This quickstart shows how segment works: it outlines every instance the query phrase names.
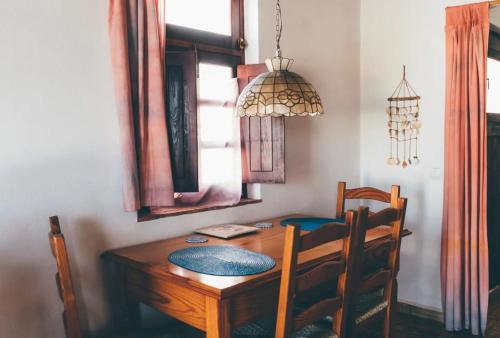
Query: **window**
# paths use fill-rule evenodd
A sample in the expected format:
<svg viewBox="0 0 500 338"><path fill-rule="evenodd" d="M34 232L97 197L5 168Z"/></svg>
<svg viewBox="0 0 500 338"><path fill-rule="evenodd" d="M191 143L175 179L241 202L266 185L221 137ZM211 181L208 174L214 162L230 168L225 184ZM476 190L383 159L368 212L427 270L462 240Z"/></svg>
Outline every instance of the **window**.
<svg viewBox="0 0 500 338"><path fill-rule="evenodd" d="M175 25L228 36L231 36L231 0L167 0L168 11L166 13L166 20L167 24ZM209 12L211 15L204 15ZM198 13L203 15L194 15Z"/></svg>
<svg viewBox="0 0 500 338"><path fill-rule="evenodd" d="M175 191L180 192L195 192L199 190L198 182L218 174L215 167L217 163L216 158L228 153L217 144L224 144L230 135L224 135L231 130L219 127L234 120L227 109L220 107L229 96L224 88L228 80L236 76L236 67L243 63L243 51L239 49L236 43L241 35L243 22L241 8L241 0L167 0L166 20L167 24L166 87L167 115L168 119ZM209 162L208 157L214 157Z"/></svg>
<svg viewBox="0 0 500 338"><path fill-rule="evenodd" d="M285 148L284 117L274 118L245 117L236 122L236 127L240 129L241 137L237 139L228 123L235 123L232 110L224 107L231 91L236 92L235 82L227 80L237 77L240 91L252 78L267 70L264 64L244 65L244 51L239 47L243 34L243 0L166 0L166 33L167 39L166 58L166 86L165 90L171 161L175 192L187 193L183 197L189 197L188 192L199 192L205 181L216 182L216 186L239 188L237 179L228 179L232 175L240 175L228 158L235 159L234 150L243 155L234 165L241 165L241 175L243 179L241 205L261 202L247 197L246 183L285 183ZM146 209L139 210L138 221L144 221L163 217L223 208L219 207L193 207Z"/></svg>
<svg viewBox="0 0 500 338"><path fill-rule="evenodd" d="M235 142L231 124L235 123L232 108L224 107L228 99L234 99L235 90L234 83L230 80L236 77L238 65L243 64L243 52L239 47L238 41L242 36L242 0L166 0L167 45L166 54L166 96L171 160L175 191L185 193L199 191L199 182L215 182L223 186L231 172L239 172L232 168L230 159L234 158L234 149L240 149L241 141ZM139 213L139 221L170 215L201 211L195 207L169 209L164 215L153 215L144 210ZM242 204L258 202L246 199L246 188L244 185Z"/></svg>
<svg viewBox="0 0 500 338"><path fill-rule="evenodd" d="M204 63L199 63L199 70L198 107L199 133L198 147L200 161L199 172L199 180L202 182L212 182L223 185L228 178L231 177L236 170L235 165L232 160L234 157L233 152L235 147L240 147L240 143L227 145L235 139L233 124L235 123L234 113L232 107L224 107L225 102L234 99L234 92L230 81L233 77L233 69L229 66ZM225 165L221 167L221 163Z"/></svg>
<svg viewBox="0 0 500 338"><path fill-rule="evenodd" d="M243 64L242 60L243 54L239 47L240 38L243 38L243 0L166 0L167 44L171 47L176 46L191 49L196 45L199 51L215 53L221 55L230 55L238 58L237 64Z"/></svg>

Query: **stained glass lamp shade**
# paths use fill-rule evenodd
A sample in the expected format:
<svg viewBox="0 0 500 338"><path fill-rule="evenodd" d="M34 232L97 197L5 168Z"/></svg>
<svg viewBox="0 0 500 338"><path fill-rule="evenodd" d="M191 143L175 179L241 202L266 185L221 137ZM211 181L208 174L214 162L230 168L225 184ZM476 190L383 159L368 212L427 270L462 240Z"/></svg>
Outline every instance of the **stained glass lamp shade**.
<svg viewBox="0 0 500 338"><path fill-rule="evenodd" d="M284 58L277 57L266 61L269 72L261 74L249 83L249 85L244 89L239 97L237 107L237 114L240 116L258 116L262 117L269 116L275 117L284 116L315 116L323 113L323 109L320 97L312 85L299 74L289 71L289 67L293 64L293 60Z"/></svg>
<svg viewBox="0 0 500 338"><path fill-rule="evenodd" d="M258 76L249 83L243 90L238 99L236 109L236 114L241 117L246 116L254 117L307 116L316 116L324 113L320 97L312 85L300 75L289 70L293 63L292 59L282 57L280 46L280 41L282 28L281 11L279 0L276 1L277 20L277 26L276 38L277 48L276 57L266 60L266 64L269 71Z"/></svg>

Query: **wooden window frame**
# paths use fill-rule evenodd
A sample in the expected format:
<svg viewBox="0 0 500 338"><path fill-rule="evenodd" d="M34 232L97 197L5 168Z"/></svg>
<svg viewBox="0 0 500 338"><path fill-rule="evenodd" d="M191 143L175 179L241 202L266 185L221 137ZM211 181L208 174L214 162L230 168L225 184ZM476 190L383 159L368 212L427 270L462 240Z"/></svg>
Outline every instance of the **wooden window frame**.
<svg viewBox="0 0 500 338"><path fill-rule="evenodd" d="M240 41L244 36L244 0L231 0L231 36L228 36L200 30L178 26L166 23L167 48L177 48L192 49L196 48L199 51L234 56L239 58L240 64L244 64L244 51L240 47Z"/></svg>
<svg viewBox="0 0 500 338"><path fill-rule="evenodd" d="M231 35L229 36L204 31L170 24L166 24L166 34L167 38L166 51L178 51L195 50L197 55L197 63L204 62L223 65L231 65L233 68L233 76L237 77L237 66L245 64L244 49L240 47L240 42L244 37L244 0L231 0ZM139 222L180 215L235 207L263 202L261 199L254 199L248 198L246 183L243 183L242 196L241 202L233 206L217 207L193 206L182 206L169 208L170 210L160 214L153 214L148 207L140 209L137 214L137 219Z"/></svg>
<svg viewBox="0 0 500 338"><path fill-rule="evenodd" d="M158 214L154 214L149 211L149 208L144 208L138 211L137 218L138 222L150 221L162 218L178 216L182 215L202 212L219 210L224 209L238 207L253 204L261 203L263 201L260 199L242 198L238 204L231 206L185 206L172 209L164 213Z"/></svg>

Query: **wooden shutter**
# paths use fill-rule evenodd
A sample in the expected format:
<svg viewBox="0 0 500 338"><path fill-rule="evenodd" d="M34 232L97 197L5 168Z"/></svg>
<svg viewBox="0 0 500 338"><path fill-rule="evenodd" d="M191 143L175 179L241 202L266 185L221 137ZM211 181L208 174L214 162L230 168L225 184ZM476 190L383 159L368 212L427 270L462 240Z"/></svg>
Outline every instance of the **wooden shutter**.
<svg viewBox="0 0 500 338"><path fill-rule="evenodd" d="M243 182L247 183L285 183L285 140L284 117L275 118L273 117L242 117L241 122L242 154ZM256 64L254 65L238 65L237 74L240 93L246 85L254 78L260 74L268 71L265 64Z"/></svg>
<svg viewBox="0 0 500 338"><path fill-rule="evenodd" d="M198 192L198 163L197 118L196 73L196 57L194 51L168 51L166 54L166 96L167 116L173 179L175 192Z"/></svg>

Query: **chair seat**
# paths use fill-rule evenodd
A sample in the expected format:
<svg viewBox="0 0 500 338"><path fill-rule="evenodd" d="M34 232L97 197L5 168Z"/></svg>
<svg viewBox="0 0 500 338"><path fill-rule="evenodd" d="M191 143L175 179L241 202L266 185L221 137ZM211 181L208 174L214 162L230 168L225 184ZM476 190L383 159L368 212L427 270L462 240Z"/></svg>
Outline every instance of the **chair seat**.
<svg viewBox="0 0 500 338"><path fill-rule="evenodd" d="M359 298L358 302L355 307L355 320L356 324L360 324L373 316L387 308L388 303L383 297L382 293L379 291L373 293L364 295Z"/></svg>
<svg viewBox="0 0 500 338"><path fill-rule="evenodd" d="M114 334L105 338L182 338L182 336L174 333L174 334L166 332L152 331L136 331L134 332L128 332L125 334Z"/></svg>
<svg viewBox="0 0 500 338"><path fill-rule="evenodd" d="M232 332L233 337L242 338L258 337L265 338L270 338L274 336L274 329L275 325L273 320L267 319L263 319L256 321L237 328Z"/></svg>
<svg viewBox="0 0 500 338"><path fill-rule="evenodd" d="M275 321L268 319L263 319L243 326L233 331L233 337L236 338L274 338L275 334ZM337 338L337 336L331 329L331 324L324 320L318 322L307 326L292 334L292 338Z"/></svg>
<svg viewBox="0 0 500 338"><path fill-rule="evenodd" d="M375 315L386 308L387 308L388 304L384 299L381 291L374 292L376 293L362 295L359 299L354 309L355 313L355 323L359 324ZM325 318L331 323L333 322L333 318L330 315Z"/></svg>
<svg viewBox="0 0 500 338"><path fill-rule="evenodd" d="M133 330L128 332L120 333L115 332L102 335L92 338L187 338L185 334L182 332L178 326L170 326L165 328L145 329L141 329Z"/></svg>

